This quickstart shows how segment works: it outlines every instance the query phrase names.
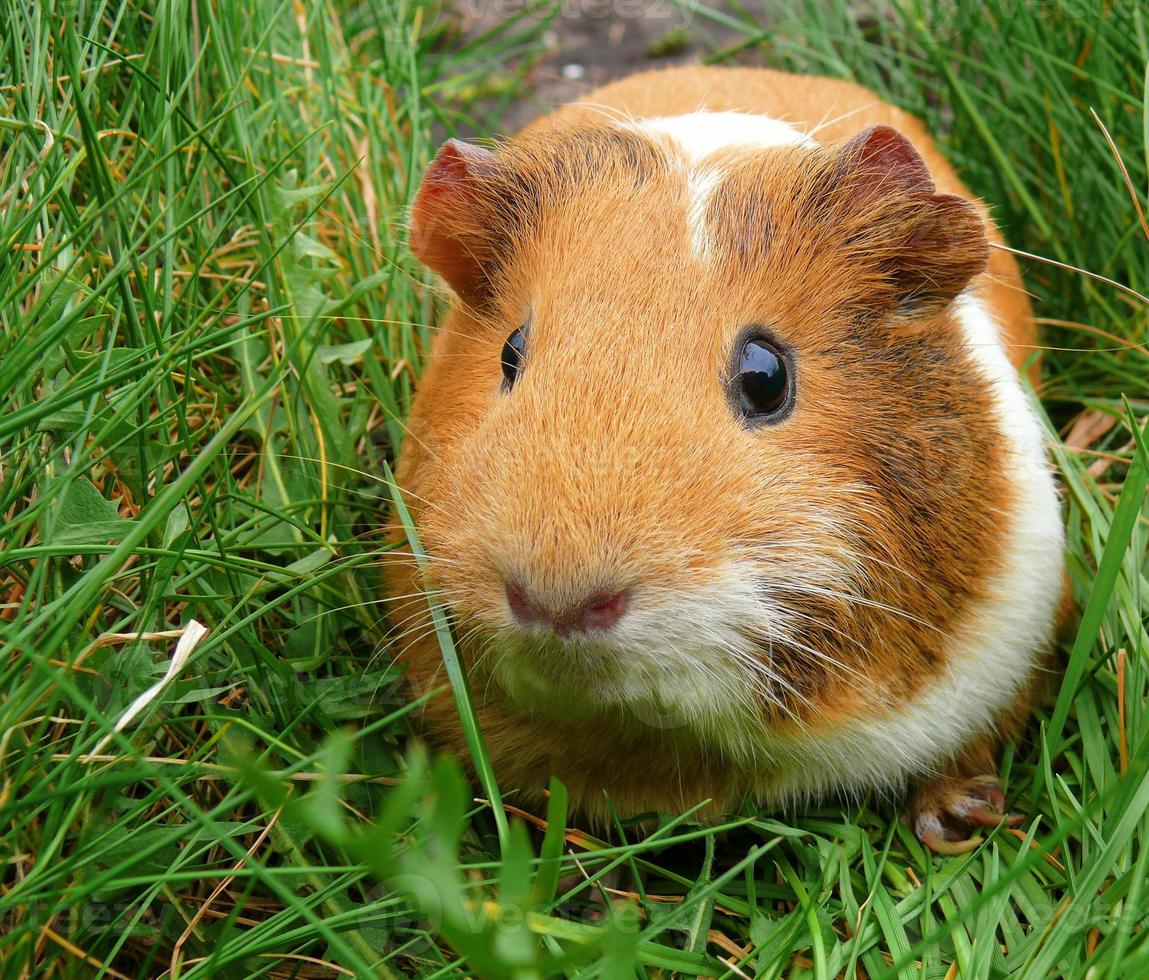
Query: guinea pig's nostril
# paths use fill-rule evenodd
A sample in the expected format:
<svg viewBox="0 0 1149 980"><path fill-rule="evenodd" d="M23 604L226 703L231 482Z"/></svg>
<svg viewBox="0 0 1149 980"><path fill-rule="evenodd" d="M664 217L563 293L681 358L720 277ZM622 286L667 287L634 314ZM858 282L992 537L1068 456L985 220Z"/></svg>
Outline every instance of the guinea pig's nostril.
<svg viewBox="0 0 1149 980"><path fill-rule="evenodd" d="M592 597L582 608L579 618L579 627L582 631L593 630L607 630L614 626L624 615L629 604L629 595L625 591L611 594L599 594Z"/></svg>
<svg viewBox="0 0 1149 980"><path fill-rule="evenodd" d="M523 625L550 625L551 620L547 614L528 599L523 590L513 582L508 581L505 585L506 598L513 615Z"/></svg>

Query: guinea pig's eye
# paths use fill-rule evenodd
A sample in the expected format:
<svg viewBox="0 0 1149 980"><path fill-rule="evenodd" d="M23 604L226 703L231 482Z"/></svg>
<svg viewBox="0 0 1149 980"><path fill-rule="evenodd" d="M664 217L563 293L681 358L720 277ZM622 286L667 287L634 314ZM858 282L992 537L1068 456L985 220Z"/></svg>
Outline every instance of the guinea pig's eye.
<svg viewBox="0 0 1149 980"><path fill-rule="evenodd" d="M526 334L524 328L520 327L511 333L503 345L501 357L501 363L506 389L509 390L514 384L522 368L525 356L526 346Z"/></svg>
<svg viewBox="0 0 1149 980"><path fill-rule="evenodd" d="M787 359L778 344L759 333L754 332L742 338L735 350L735 373L730 384L730 396L735 409L751 424L778 422L788 414L793 402L793 391Z"/></svg>

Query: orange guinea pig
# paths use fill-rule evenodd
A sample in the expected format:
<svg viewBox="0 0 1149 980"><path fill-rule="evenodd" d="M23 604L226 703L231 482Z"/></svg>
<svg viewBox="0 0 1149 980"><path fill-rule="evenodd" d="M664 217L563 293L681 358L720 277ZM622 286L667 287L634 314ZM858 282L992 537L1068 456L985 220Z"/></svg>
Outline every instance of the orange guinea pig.
<svg viewBox="0 0 1149 980"><path fill-rule="evenodd" d="M412 250L453 289L454 306L439 330L415 400L397 474L429 558L426 573L400 562L389 573L402 659L416 693L444 684L442 660L420 589L436 589L450 609L499 785L537 798L554 773L588 819L650 811L679 811L706 799L715 813L751 799L763 805L914 787L908 817L920 839L942 852L966 849L976 828L1006 819L995 750L1024 723L1032 690L1050 649L1063 586L1063 527L1042 429L1017 374L1035 339L1031 314L1012 257L988 245L998 235L916 120L851 83L750 69L688 68L635 75L557 110L494 150L449 140L428 169L412 209ZM440 695L425 705L425 723L447 745L464 746L453 701Z"/></svg>

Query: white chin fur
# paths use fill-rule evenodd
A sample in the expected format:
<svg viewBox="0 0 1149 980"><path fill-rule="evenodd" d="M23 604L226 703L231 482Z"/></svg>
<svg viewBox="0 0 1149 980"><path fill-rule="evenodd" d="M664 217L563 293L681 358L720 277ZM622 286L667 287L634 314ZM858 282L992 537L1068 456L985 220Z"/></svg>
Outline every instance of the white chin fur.
<svg viewBox="0 0 1149 980"><path fill-rule="evenodd" d="M898 789L911 778L938 772L970 741L993 730L996 718L1013 703L1052 638L1063 575L1063 527L1054 479L1047 459L1043 426L1001 344L998 329L981 300L969 292L958 299L956 309L972 354L994 396L996 424L1006 441L1005 470L1015 492L1010 512L1000 515L1005 537L1001 566L987 583L986 598L970 609L949 640L946 671L910 701L822 731L782 739L763 725L761 704L779 701L779 683L750 637L788 639L802 631L771 596L759 564L734 564L702 591L642 597L605 638L568 641L506 630L493 643L494 679L527 714L545 718L604 718L662 729L686 729L735 764L763 773L759 785L747 788L765 804L780 805L795 799ZM853 570L823 564L782 569L789 578L804 576L846 587Z"/></svg>

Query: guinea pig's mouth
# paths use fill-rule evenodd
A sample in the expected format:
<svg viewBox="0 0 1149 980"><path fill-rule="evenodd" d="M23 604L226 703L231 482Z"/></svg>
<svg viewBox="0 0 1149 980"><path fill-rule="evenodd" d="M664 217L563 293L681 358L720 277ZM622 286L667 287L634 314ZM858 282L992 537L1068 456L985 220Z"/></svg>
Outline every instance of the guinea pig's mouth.
<svg viewBox="0 0 1149 980"><path fill-rule="evenodd" d="M689 591L632 591L624 612L610 628L560 632L543 624L488 611L486 629L480 627L470 634L477 691L481 697L500 696L525 715L562 721L598 718L669 729L689 727L711 735L763 719L764 675L770 671L757 640L764 619L772 616L771 606L753 586L752 577L728 569L726 575Z"/></svg>
<svg viewBox="0 0 1149 980"><path fill-rule="evenodd" d="M491 642L492 678L517 702L524 706L536 705L542 707L555 698L571 699L589 706L620 702L620 692L626 688L625 652L604 636L561 635L542 630L500 630Z"/></svg>

